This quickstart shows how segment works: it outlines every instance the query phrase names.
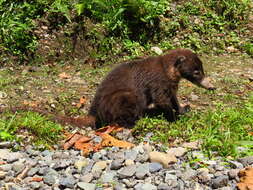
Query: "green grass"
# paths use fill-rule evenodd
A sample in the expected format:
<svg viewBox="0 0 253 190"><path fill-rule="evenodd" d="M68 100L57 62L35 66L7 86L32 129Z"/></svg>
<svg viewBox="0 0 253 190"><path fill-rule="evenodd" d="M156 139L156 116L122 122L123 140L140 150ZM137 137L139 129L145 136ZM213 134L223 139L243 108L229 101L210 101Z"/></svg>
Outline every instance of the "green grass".
<svg viewBox="0 0 253 190"><path fill-rule="evenodd" d="M51 145L55 143L57 143L57 141L61 139L61 136L62 128L60 125L48 120L49 119L37 113L31 112L19 112L14 114L8 113L6 113L0 120L0 141L13 140L23 140L18 137L18 135L22 135L24 132L26 137L27 137L27 132L29 137L31 137L32 141L36 144L42 144L45 146Z"/></svg>
<svg viewBox="0 0 253 190"><path fill-rule="evenodd" d="M182 117L177 121L173 123L169 123L161 117L155 118L149 118L147 117L140 120L137 124L134 130L136 134L140 134L142 135L151 131L154 133L153 140L168 143L172 139L179 138L185 141L191 141L200 140L202 143L202 150L210 157L215 155L236 157L248 154L253 154L253 136L248 133L252 131L253 123L253 96L251 96L248 101L241 103L240 107L228 107L221 103L216 105L215 109L199 112L193 111ZM238 152L237 146L243 146L249 148L246 152Z"/></svg>

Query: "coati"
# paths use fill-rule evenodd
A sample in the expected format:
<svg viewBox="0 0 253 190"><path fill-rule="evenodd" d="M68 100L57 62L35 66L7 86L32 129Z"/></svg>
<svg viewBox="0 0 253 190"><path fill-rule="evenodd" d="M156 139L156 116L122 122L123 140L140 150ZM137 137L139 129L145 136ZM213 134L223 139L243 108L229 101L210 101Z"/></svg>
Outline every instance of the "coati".
<svg viewBox="0 0 253 190"><path fill-rule="evenodd" d="M214 87L205 77L201 61L196 54L189 50L185 49L176 49L170 51L164 55L142 59L139 59L124 63L119 65L109 73L98 87L87 116L77 118L73 118L65 116L56 116L56 120L62 123L69 123L80 127L89 126L94 128L98 128L104 125L118 125L124 127L130 127L134 126L136 121L150 111L149 107L152 103L154 105L154 109L162 112L167 120L172 121L176 120L179 115L184 113L189 110L189 106L180 107L177 97L177 93L179 81L184 78L199 86L213 91Z"/></svg>
<svg viewBox="0 0 253 190"><path fill-rule="evenodd" d="M171 121L175 120L179 114L182 114L189 110L189 105L181 107L178 101L177 96L178 85L181 78L184 78L199 86L213 91L214 87L205 77L201 61L196 54L189 50L185 49L176 49L170 51L165 55L136 60L124 63L121 64L110 72L98 87L96 93L89 110L88 117L94 119L93 123L89 123L97 128L102 126L102 125L115 124L126 127L132 127L138 119L148 113L150 104L155 104L155 109L162 110L166 118Z"/></svg>

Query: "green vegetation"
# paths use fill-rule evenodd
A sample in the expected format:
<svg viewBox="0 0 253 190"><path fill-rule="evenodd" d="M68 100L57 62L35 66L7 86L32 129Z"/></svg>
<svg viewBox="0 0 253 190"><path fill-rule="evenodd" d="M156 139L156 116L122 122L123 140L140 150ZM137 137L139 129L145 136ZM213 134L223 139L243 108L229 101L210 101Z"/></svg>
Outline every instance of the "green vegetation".
<svg viewBox="0 0 253 190"><path fill-rule="evenodd" d="M188 141L200 140L202 143L202 149L210 157L215 155L226 156L233 156L235 157L247 154L253 154L253 146L252 142L253 138L252 132L253 122L253 96L251 96L249 100L243 103L242 107L227 107L221 103L217 105L215 109L210 110L203 112L192 112L182 117L177 121L173 123L168 123L162 118L149 118L147 117L140 120L135 128L135 133L139 133L144 134L151 131L154 133L153 140L167 143L171 140L178 138ZM243 146L249 148L244 152L239 152L237 148Z"/></svg>
<svg viewBox="0 0 253 190"><path fill-rule="evenodd" d="M23 140L21 136L20 138L16 135L18 134L25 135L22 137L27 138L28 134L30 139L31 137L31 141L39 145L39 144L46 145L46 146L51 145L58 142L57 141L61 138L62 127L58 124L56 124L44 117L37 113L29 112L20 112L19 114L15 113L16 114L5 114L5 116L0 119L0 141L3 140L3 141L8 140ZM24 143L27 141L23 141Z"/></svg>
<svg viewBox="0 0 253 190"><path fill-rule="evenodd" d="M10 54L19 60L30 60L40 56L45 59L42 55L35 54L47 44L51 50L45 52L46 56L51 58L59 55L59 49L53 49L54 43L62 42L61 51L68 53L76 48L79 40L85 41L90 48L87 48L88 56L103 61L110 58L111 54L118 55L122 53L137 56L141 55L152 46L155 45L165 49L170 49L176 47L187 47L195 50L199 52L225 52L229 46L230 48L229 52L244 51L252 55L253 40L252 35L252 26L253 6L251 0L221 0L217 1L209 0L196 0L184 1L162 0L80 0L79 2L63 0L39 1L13 1L0 0L0 50L6 53L1 57L5 62ZM55 37L55 32L64 35ZM45 36L49 36L49 41L45 40Z"/></svg>

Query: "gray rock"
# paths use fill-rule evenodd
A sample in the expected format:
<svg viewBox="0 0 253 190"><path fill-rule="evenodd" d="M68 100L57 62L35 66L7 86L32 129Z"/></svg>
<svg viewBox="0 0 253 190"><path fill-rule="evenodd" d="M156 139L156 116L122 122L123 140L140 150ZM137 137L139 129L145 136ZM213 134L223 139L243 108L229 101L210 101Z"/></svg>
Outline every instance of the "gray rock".
<svg viewBox="0 0 253 190"><path fill-rule="evenodd" d="M86 166L86 167L83 168L82 171L83 174L87 174L87 173L91 172L92 169L94 164L96 163L92 160L90 160Z"/></svg>
<svg viewBox="0 0 253 190"><path fill-rule="evenodd" d="M10 158L17 159L23 158L24 156L25 155L19 152L12 152L8 149L0 149L0 159L7 160Z"/></svg>
<svg viewBox="0 0 253 190"><path fill-rule="evenodd" d="M42 185L41 183L37 182L30 182L30 185L31 189L35 190L40 188Z"/></svg>
<svg viewBox="0 0 253 190"><path fill-rule="evenodd" d="M199 182L203 183L207 183L211 181L211 175L209 175L209 171L208 168L201 168L199 169L198 170L198 176Z"/></svg>
<svg viewBox="0 0 253 190"><path fill-rule="evenodd" d="M228 173L229 178L231 179L235 179L237 177L240 170L241 169L231 169Z"/></svg>
<svg viewBox="0 0 253 190"><path fill-rule="evenodd" d="M248 157L239 158L238 161L240 162L245 166L247 166L253 164L253 156L246 156Z"/></svg>
<svg viewBox="0 0 253 190"><path fill-rule="evenodd" d="M46 157L47 156L52 156L53 154L54 153L48 150L43 150L45 151L41 152L42 156Z"/></svg>
<svg viewBox="0 0 253 190"><path fill-rule="evenodd" d="M17 173L18 173L22 172L25 168L25 165L23 163L17 162L18 163L14 163L12 166L12 170L13 170Z"/></svg>
<svg viewBox="0 0 253 190"><path fill-rule="evenodd" d="M115 159L125 160L125 156L124 152L109 152L107 155L110 160L117 160Z"/></svg>
<svg viewBox="0 0 253 190"><path fill-rule="evenodd" d="M90 173L88 173L86 174L80 178L80 181L87 183L91 182L93 179L93 175Z"/></svg>
<svg viewBox="0 0 253 190"><path fill-rule="evenodd" d="M115 170L117 170L121 168L123 164L123 161L125 160L121 159L116 159L118 160L113 160L111 164L110 169Z"/></svg>
<svg viewBox="0 0 253 190"><path fill-rule="evenodd" d="M113 182L113 180L117 173L114 171L109 171L111 172L107 172L103 174L102 173L101 179L102 183L109 183Z"/></svg>
<svg viewBox="0 0 253 190"><path fill-rule="evenodd" d="M99 136L95 136L95 138L93 138L93 142L97 144L97 143L101 143L102 142L102 138Z"/></svg>
<svg viewBox="0 0 253 190"><path fill-rule="evenodd" d="M166 182L170 180L177 180L177 176L169 173L170 172L166 172L165 178L165 182Z"/></svg>
<svg viewBox="0 0 253 190"><path fill-rule="evenodd" d="M242 163L235 161L229 161L229 162L234 169L243 169L244 167Z"/></svg>
<svg viewBox="0 0 253 190"><path fill-rule="evenodd" d="M114 186L114 190L128 190L123 186L125 185L119 183Z"/></svg>
<svg viewBox="0 0 253 190"><path fill-rule="evenodd" d="M148 161L149 157L148 153L143 153L145 154L138 154L136 159L135 160L136 162L140 162L143 163Z"/></svg>
<svg viewBox="0 0 253 190"><path fill-rule="evenodd" d="M71 165L73 165L73 161L72 160L68 160L64 159L65 160L56 160L58 161L54 164L53 169L59 170L64 169ZM49 162L51 162L50 160Z"/></svg>
<svg viewBox="0 0 253 190"><path fill-rule="evenodd" d="M160 190L171 190L170 186L166 185L168 184L162 183L158 185L157 189Z"/></svg>
<svg viewBox="0 0 253 190"><path fill-rule="evenodd" d="M118 172L119 178L126 178L131 177L135 174L136 170L136 166L135 165L131 165L126 167L125 167L119 170Z"/></svg>
<svg viewBox="0 0 253 190"><path fill-rule="evenodd" d="M183 172L182 173L181 178L186 181L191 180L197 177L197 171L190 168L187 169Z"/></svg>
<svg viewBox="0 0 253 190"><path fill-rule="evenodd" d="M136 150L129 150L125 151L125 159L129 159L134 161L137 157L138 153Z"/></svg>
<svg viewBox="0 0 253 190"><path fill-rule="evenodd" d="M151 162L153 163L149 163L149 170L151 173L161 171L159 170L163 169L163 167L160 163L156 162Z"/></svg>
<svg viewBox="0 0 253 190"><path fill-rule="evenodd" d="M166 172L165 179L164 178L165 184L166 182L169 186L174 187L176 187L178 185L177 180L177 176L175 175L173 175L168 172Z"/></svg>
<svg viewBox="0 0 253 190"><path fill-rule="evenodd" d="M91 183L79 182L78 181L77 185L80 189L87 190L95 190L96 189L96 185Z"/></svg>
<svg viewBox="0 0 253 190"><path fill-rule="evenodd" d="M218 165L214 165L214 169L217 171L222 171L226 168L224 166L220 165L216 164Z"/></svg>
<svg viewBox="0 0 253 190"><path fill-rule="evenodd" d="M179 147L175 148L170 148L167 152L167 154L176 156L177 157L182 157L187 151L187 149L182 147Z"/></svg>
<svg viewBox="0 0 253 190"><path fill-rule="evenodd" d="M76 182L76 180L71 176L66 176L68 177L64 177L59 180L59 183L61 187L75 188L74 187L74 186Z"/></svg>
<svg viewBox="0 0 253 190"><path fill-rule="evenodd" d="M10 171L12 169L12 165L10 164L3 164L5 165L0 165L0 170L5 171Z"/></svg>
<svg viewBox="0 0 253 190"><path fill-rule="evenodd" d="M43 180L45 184L51 185L55 184L58 179L58 173L54 170L50 168L46 169L44 169L45 173L43 174L45 174L43 178Z"/></svg>
<svg viewBox="0 0 253 190"><path fill-rule="evenodd" d="M36 168L32 168L28 171L27 175L30 176L34 176L39 170L39 168L35 167Z"/></svg>
<svg viewBox="0 0 253 190"><path fill-rule="evenodd" d="M95 163L92 169L92 173L98 172L102 172L102 170L104 170L107 166L107 162L105 161L99 161Z"/></svg>
<svg viewBox="0 0 253 190"><path fill-rule="evenodd" d="M15 184L10 184L9 187L10 190L27 190L27 188L24 188Z"/></svg>
<svg viewBox="0 0 253 190"><path fill-rule="evenodd" d="M157 190L157 187L149 183L141 184L140 183L138 184L133 188L136 190Z"/></svg>
<svg viewBox="0 0 253 190"><path fill-rule="evenodd" d="M7 172L0 171L0 178L2 181L5 177L7 173Z"/></svg>
<svg viewBox="0 0 253 190"><path fill-rule="evenodd" d="M220 176L216 178L212 179L212 187L216 189L219 188L226 186L227 186L228 182L229 181L228 176L222 175L224 176Z"/></svg>
<svg viewBox="0 0 253 190"><path fill-rule="evenodd" d="M135 186L137 182L137 180L133 179L123 179L122 181L126 186L127 188L131 188Z"/></svg>
<svg viewBox="0 0 253 190"><path fill-rule="evenodd" d="M138 179L144 179L144 178L149 172L149 164L141 164L138 166L137 167L135 175Z"/></svg>
<svg viewBox="0 0 253 190"><path fill-rule="evenodd" d="M93 160L97 162L98 161L102 158L102 154L99 152L97 152L93 154L92 159Z"/></svg>

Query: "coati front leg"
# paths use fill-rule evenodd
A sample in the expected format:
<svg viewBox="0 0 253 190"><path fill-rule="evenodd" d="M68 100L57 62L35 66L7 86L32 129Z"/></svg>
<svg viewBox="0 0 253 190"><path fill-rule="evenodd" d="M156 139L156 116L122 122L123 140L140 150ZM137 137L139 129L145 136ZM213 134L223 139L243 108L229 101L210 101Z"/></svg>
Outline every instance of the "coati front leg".
<svg viewBox="0 0 253 190"><path fill-rule="evenodd" d="M164 117L169 121L175 121L177 118L175 108L173 108L173 105L171 100L172 94L171 95L171 91L168 87L168 89L153 89L151 93L153 102L155 104L155 108L158 113L163 113ZM178 109L177 107L176 109Z"/></svg>
<svg viewBox="0 0 253 190"><path fill-rule="evenodd" d="M175 111L176 115L180 115L181 113L181 115L185 113L190 111L190 105L181 106L179 103L178 99L177 98L176 93L173 93L171 99L172 107Z"/></svg>

